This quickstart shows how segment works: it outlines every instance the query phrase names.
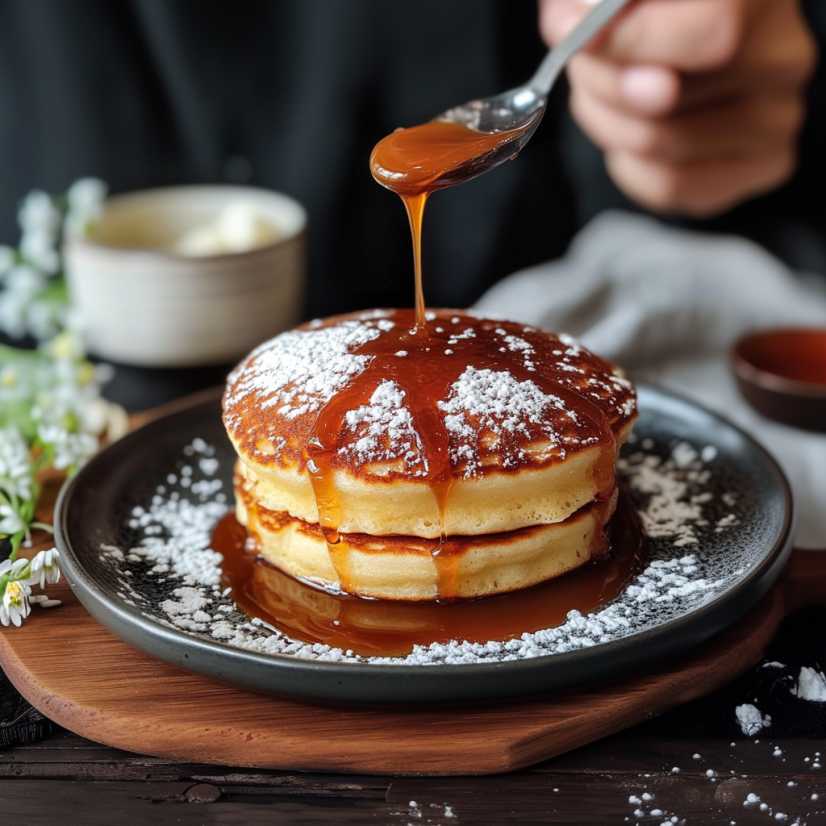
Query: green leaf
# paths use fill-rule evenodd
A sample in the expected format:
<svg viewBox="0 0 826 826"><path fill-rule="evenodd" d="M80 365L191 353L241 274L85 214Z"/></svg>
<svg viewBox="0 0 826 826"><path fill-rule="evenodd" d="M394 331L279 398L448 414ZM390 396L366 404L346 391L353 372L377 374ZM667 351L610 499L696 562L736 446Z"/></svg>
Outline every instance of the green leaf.
<svg viewBox="0 0 826 826"><path fill-rule="evenodd" d="M17 553L26 535L25 531L20 531L12 536L10 539L11 547L11 552L8 558L12 561L16 560Z"/></svg>
<svg viewBox="0 0 826 826"><path fill-rule="evenodd" d="M69 295L67 282L62 275L58 275L48 282L47 286L40 295L41 300L56 304L68 304L69 300Z"/></svg>

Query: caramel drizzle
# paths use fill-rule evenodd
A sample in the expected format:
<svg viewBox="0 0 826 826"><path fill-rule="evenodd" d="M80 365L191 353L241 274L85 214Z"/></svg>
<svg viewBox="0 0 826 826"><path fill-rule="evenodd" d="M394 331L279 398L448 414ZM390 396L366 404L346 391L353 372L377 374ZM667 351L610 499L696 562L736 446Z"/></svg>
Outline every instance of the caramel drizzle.
<svg viewBox="0 0 826 826"><path fill-rule="evenodd" d="M605 497L613 490L616 443L609 419L601 409L583 395L561 385L559 371L546 371L556 363L554 357L536 358L545 370L527 371L517 357L499 358L502 342L494 340L490 330L483 337L472 319L465 319L477 332L477 338L448 344L449 336L437 332L438 322L427 322L423 288L421 253L424 210L430 192L468 180L484 172L489 165L518 149L508 147L521 134L521 130L496 133L478 132L460 124L436 120L416 127L394 131L375 146L369 162L375 180L402 198L411 228L415 284L415 314L395 313L396 327L353 351L372 357L366 369L321 409L305 449L305 462L313 485L321 527L327 540L330 557L344 591L350 591L352 581L348 553L339 541L341 506L335 482L336 455L347 411L365 403L381 380L394 380L402 390L424 451L424 476L437 504L442 547L446 541L445 517L453 476L449 452L450 438L437 402L447 399L451 386L469 363L477 368L508 369L516 379L537 381L542 391L559 397L596 429L604 449L595 471L597 490ZM459 564L437 550L432 554L437 573L439 597L451 597L457 592ZM401 349L409 352L409 360L393 355Z"/></svg>
<svg viewBox="0 0 826 826"><path fill-rule="evenodd" d="M412 311L396 311L391 317L394 327L353 350L354 355L369 356L367 366L320 410L305 448L305 464L313 485L321 527L327 540L331 561L344 591L353 591L347 543L338 543L342 511L334 475L340 460L337 452L346 435L346 413L366 403L380 382L389 379L401 388L422 446L421 480L429 485L437 505L442 543L432 554L437 573L439 596L445 599L455 595L461 571L446 549L445 516L454 475L450 457L450 436L437 402L448 399L451 387L470 363L477 369L507 371L518 381L533 381L544 393L558 397L577 417L577 423L567 423L577 435L591 436L601 451L594 468L594 482L601 500L610 495L615 483L616 440L609 417L602 407L570 385L572 374L563 370L552 350L565 346L541 332L525 332L520 326L459 316L459 323L452 323L449 316L438 316L416 327ZM535 370L525 367L521 353L505 349L503 337L495 331L501 327L530 343ZM518 452L517 435L501 431L501 454ZM543 419L566 425L566 411L547 412ZM470 326L476 332L473 338L452 338ZM586 364L605 364L590 355ZM546 434L536 425L536 438L546 438ZM395 355L399 350L409 353L405 358Z"/></svg>
<svg viewBox="0 0 826 826"><path fill-rule="evenodd" d="M422 283L421 254L422 222L427 198L431 192L464 182L480 175L495 162L501 162L503 156L514 156L519 149L515 141L525 132L524 128L497 132L481 132L451 121L435 120L410 128L398 129L377 143L370 157L370 170L376 181L402 198L411 228L414 261L416 326L424 326L425 306Z"/></svg>
<svg viewBox="0 0 826 826"><path fill-rule="evenodd" d="M409 222L411 231L414 263L415 305L415 324L417 328L425 328L426 310L424 297L422 271L422 230L424 211L429 192L423 192L412 196L403 196L402 199Z"/></svg>

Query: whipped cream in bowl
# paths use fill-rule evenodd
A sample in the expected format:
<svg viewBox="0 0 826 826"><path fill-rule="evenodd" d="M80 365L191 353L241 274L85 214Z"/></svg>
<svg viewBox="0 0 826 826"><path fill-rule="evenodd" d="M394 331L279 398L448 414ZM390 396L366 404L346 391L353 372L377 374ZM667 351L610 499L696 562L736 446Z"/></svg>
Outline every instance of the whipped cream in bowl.
<svg viewBox="0 0 826 826"><path fill-rule="evenodd" d="M152 367L175 367L230 363L262 339L291 326L301 317L304 282L306 212L301 205L286 195L252 187L229 185L194 185L145 190L114 196L106 201L101 215L82 235L67 239L65 250L69 288L90 352L116 362Z"/></svg>

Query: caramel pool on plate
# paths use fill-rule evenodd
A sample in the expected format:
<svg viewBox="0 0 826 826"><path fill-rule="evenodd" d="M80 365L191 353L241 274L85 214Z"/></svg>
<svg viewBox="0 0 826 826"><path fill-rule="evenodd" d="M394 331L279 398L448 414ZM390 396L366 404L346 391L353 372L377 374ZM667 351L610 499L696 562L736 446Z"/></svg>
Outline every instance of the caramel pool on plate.
<svg viewBox="0 0 826 826"><path fill-rule="evenodd" d="M645 561L645 546L633 506L623 496L609 531L610 553L570 575L511 594L474 600L464 600L442 603L422 602L404 603L363 599L327 593L286 575L262 559L243 528L231 514L223 519L215 530L211 546L222 554L224 584L232 588L234 602L248 615L262 619L294 639L349 650L364 656L405 656L416 646L459 639L474 642L512 639L531 632L560 625L573 609L585 614L617 596Z"/></svg>

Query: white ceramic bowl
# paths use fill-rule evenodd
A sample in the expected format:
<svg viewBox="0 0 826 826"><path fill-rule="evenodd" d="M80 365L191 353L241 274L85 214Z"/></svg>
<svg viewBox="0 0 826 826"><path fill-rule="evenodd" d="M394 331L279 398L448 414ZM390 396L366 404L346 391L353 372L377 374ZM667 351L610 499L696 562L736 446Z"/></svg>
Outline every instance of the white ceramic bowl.
<svg viewBox="0 0 826 826"><path fill-rule="evenodd" d="M287 196L259 189L227 185L157 188L108 198L102 214L86 237L69 239L65 248L68 284L74 306L78 311L90 352L118 362L146 366L176 367L224 363L234 360L264 340L299 321L303 299L306 213L302 206ZM213 222L227 205L239 202L247 203L279 229L278 239L248 251L190 258L172 251L175 241L190 230Z"/></svg>

